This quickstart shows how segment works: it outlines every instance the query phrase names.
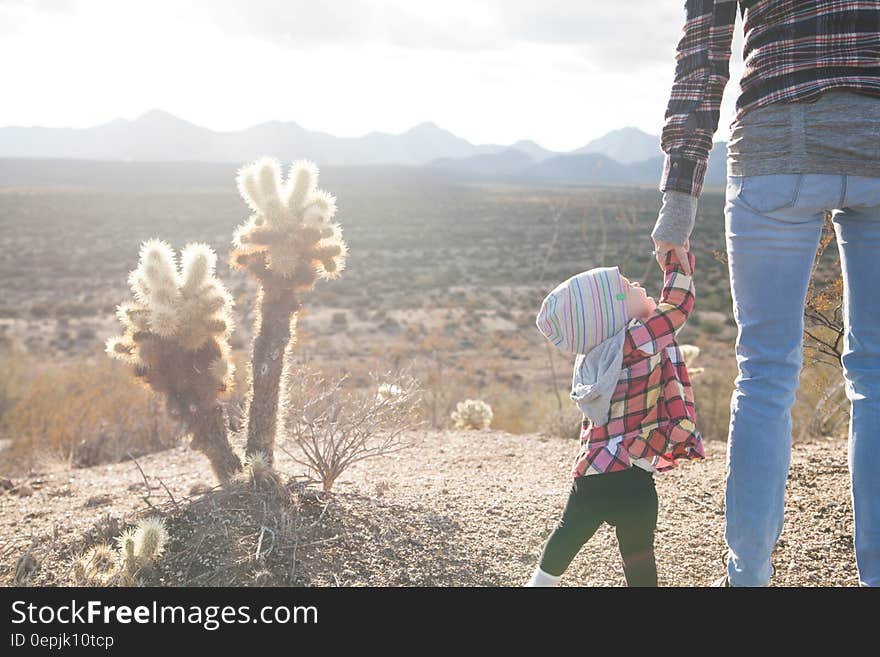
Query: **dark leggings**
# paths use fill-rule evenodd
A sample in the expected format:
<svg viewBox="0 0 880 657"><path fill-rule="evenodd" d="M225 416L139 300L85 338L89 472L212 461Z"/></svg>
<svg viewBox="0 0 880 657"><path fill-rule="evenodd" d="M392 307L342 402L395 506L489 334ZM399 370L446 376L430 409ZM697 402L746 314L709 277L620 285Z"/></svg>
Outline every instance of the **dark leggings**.
<svg viewBox="0 0 880 657"><path fill-rule="evenodd" d="M577 477L574 481L561 519L546 543L541 557L540 566L543 571L553 575L562 575L581 548L594 534L604 521L615 527L628 586L658 586L653 547L654 531L657 523L658 501L652 473L634 466L622 471Z"/></svg>

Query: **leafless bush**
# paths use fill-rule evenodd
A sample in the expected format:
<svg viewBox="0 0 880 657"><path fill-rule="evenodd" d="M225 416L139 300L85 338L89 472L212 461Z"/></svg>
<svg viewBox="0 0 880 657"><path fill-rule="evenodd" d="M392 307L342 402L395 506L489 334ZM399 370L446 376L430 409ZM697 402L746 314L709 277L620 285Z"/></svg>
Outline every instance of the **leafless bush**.
<svg viewBox="0 0 880 657"><path fill-rule="evenodd" d="M820 362L813 362L802 371L801 384L792 414L794 435L801 440L811 437L824 436L839 436L846 435L850 418L850 404L846 394L845 385L840 365L833 367Z"/></svg>
<svg viewBox="0 0 880 657"><path fill-rule="evenodd" d="M371 386L353 390L342 387L349 375L330 381L321 373L306 366L302 366L289 376L288 405L282 416L285 440L298 449L298 454L285 450L295 462L312 468L321 480L324 491L329 491L338 477L352 464L370 458L387 455L410 445L403 437L404 432L418 427L423 423L415 418L421 401L418 381L407 373L400 371L387 373L380 377L370 371Z"/></svg>
<svg viewBox="0 0 880 657"><path fill-rule="evenodd" d="M562 410L557 410L550 413L547 417L541 433L549 436L575 440L580 438L583 420L583 415L576 405L572 403L564 406Z"/></svg>
<svg viewBox="0 0 880 657"><path fill-rule="evenodd" d="M709 358L699 375L691 377L696 404L697 423L705 440L715 439L726 440L729 432L731 396L735 387L737 372L736 361L732 358Z"/></svg>
<svg viewBox="0 0 880 657"><path fill-rule="evenodd" d="M808 289L805 307L804 353L811 364L822 363L838 367L843 351L843 344L845 331L843 313L843 285L842 274L838 274L835 278L823 285L817 285L817 271L825 249L836 238L830 212L825 212L824 227L815 258Z"/></svg>

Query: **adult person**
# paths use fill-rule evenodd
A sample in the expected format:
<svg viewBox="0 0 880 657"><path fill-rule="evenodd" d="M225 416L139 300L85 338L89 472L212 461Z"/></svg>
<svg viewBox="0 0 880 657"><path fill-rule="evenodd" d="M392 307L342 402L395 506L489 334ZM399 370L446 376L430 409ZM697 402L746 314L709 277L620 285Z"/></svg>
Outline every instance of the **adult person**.
<svg viewBox="0 0 880 657"><path fill-rule="evenodd" d="M855 529L855 551L860 585L880 586L880 308L874 291L880 280L880 0L686 0L684 32L677 46L675 75L660 141L666 159L660 185L664 200L652 235L659 265L669 249L682 249L692 230L729 70L730 47L738 6L744 19L744 68L728 145L725 229L734 317L738 327L736 346L738 373L732 398L727 450L726 505L726 573L715 584L733 586L768 586L773 571L771 555L782 531L785 489L790 463L792 412L803 361L804 302L826 210L831 211L843 276L844 346L841 361L851 416L848 450Z"/></svg>

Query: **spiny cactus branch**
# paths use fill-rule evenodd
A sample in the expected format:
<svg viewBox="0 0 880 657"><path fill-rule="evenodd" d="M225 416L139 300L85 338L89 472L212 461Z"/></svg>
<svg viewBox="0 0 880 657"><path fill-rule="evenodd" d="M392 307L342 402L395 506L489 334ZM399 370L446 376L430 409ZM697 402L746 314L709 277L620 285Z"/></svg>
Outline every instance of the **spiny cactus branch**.
<svg viewBox="0 0 880 657"><path fill-rule="evenodd" d="M285 401L280 398L282 377L289 360L289 349L294 342L297 313L301 306L300 293L313 289L317 279L336 279L344 270L347 247L341 236L341 226L330 221L336 213L335 197L317 188L318 168L309 161L293 162L287 182L282 182L280 165L275 159L263 158L240 170L237 181L242 198L253 211L252 215L235 230L233 241L235 247L230 256L232 266L249 272L260 283L251 373L252 387L248 408L248 437L246 453L250 458L260 452L271 467L274 460L274 448L279 412Z"/></svg>
<svg viewBox="0 0 880 657"><path fill-rule="evenodd" d="M222 407L218 402L210 408L202 410L194 415L190 423L190 427L192 435L192 447L204 453L208 459L215 474L220 481L226 481L234 474L240 471L242 467L240 459L233 450L228 439L227 426Z"/></svg>
<svg viewBox="0 0 880 657"><path fill-rule="evenodd" d="M248 435L246 455L262 453L270 466L274 463L274 444L277 426L281 378L285 360L285 351L295 338L294 332L297 312L302 305L291 290L265 289L260 290L258 302L259 307L258 324L253 345L252 378L252 393L248 408Z"/></svg>
<svg viewBox="0 0 880 657"><path fill-rule="evenodd" d="M111 338L105 343L108 355L133 365L135 376L154 391L163 394L169 414L182 418L192 430L194 447L206 453L219 480L224 481L241 469L241 463L232 451L218 398L227 393L232 386L234 367L230 359L229 336L233 327L231 296L214 274L216 255L207 245L195 243L186 245L181 255L182 271L178 271L177 256L167 243L153 239L142 244L139 266L128 277L135 301L117 306L117 316L124 328L124 335Z"/></svg>

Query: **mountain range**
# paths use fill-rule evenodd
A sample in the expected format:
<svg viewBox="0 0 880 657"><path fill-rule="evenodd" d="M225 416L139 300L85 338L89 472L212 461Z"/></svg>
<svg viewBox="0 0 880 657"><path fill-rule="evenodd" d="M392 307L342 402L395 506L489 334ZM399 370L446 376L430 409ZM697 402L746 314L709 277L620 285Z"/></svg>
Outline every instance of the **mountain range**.
<svg viewBox="0 0 880 657"><path fill-rule="evenodd" d="M326 133L304 129L295 122L270 121L239 131L212 131L156 109L133 120L118 119L90 128L0 127L0 158L26 158L142 162L177 162L242 163L267 154L286 161L308 157L322 166L402 166L431 168L452 178L607 184L658 184L664 159L659 146L659 137L631 127L614 130L573 151L562 153L545 149L533 141L523 140L510 145L474 144L428 121L399 134L372 132L360 137L337 137ZM706 186L725 184L726 143L716 141L710 157Z"/></svg>

